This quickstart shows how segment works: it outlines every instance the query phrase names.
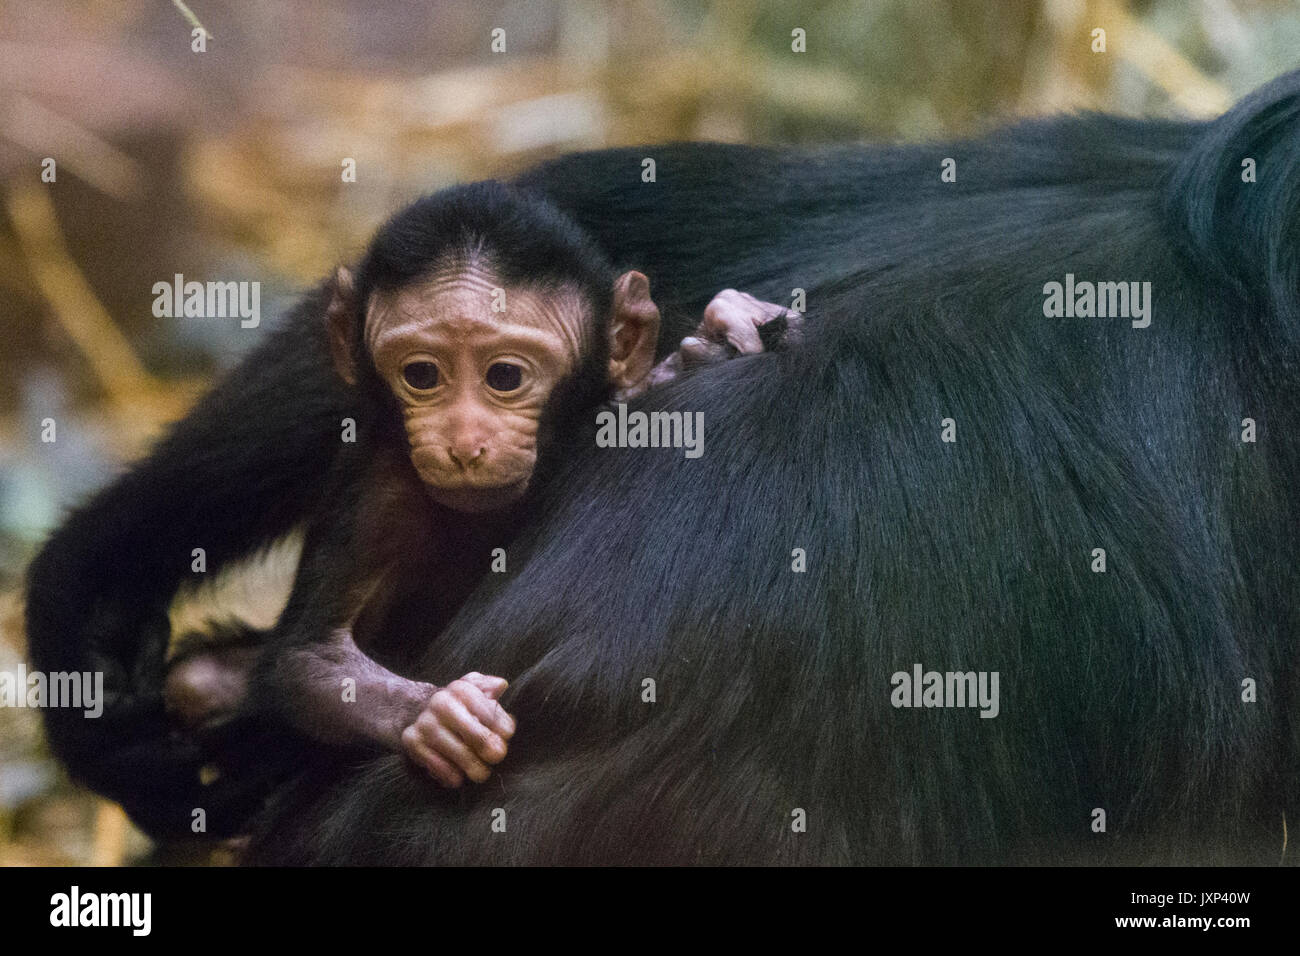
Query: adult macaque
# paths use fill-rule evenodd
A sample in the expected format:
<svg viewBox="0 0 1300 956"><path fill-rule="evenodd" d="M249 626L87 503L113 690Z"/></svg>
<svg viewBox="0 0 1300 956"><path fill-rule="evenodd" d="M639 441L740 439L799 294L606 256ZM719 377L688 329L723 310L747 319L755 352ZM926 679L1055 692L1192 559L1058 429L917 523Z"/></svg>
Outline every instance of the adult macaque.
<svg viewBox="0 0 1300 956"><path fill-rule="evenodd" d="M633 270L618 274L582 232L556 209L513 188L491 182L447 190L417 202L395 216L376 235L355 276L340 268L326 315L334 366L357 396L357 440L338 457L330 477L326 514L309 527L292 595L254 670L252 697L312 738L339 745L376 745L403 752L446 787L484 780L505 754L516 723L496 701L508 682L473 672L442 688L395 674L394 650L381 642L394 614L440 628L456 611L521 523L529 492L542 484L563 452L555 436L578 437L593 408L612 396L626 400L696 364L763 349L760 325L784 331L784 309L728 289L711 301L697 332L658 367L653 363L661 318L645 276ZM167 678L171 707L194 725L220 719L242 704L246 671L225 662L248 651L210 648L179 660Z"/></svg>

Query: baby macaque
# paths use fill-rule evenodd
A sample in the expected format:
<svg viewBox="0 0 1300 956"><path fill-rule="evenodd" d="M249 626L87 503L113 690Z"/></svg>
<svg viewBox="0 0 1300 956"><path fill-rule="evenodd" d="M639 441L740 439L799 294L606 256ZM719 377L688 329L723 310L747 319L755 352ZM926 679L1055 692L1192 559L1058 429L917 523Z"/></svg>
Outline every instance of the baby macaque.
<svg viewBox="0 0 1300 956"><path fill-rule="evenodd" d="M581 230L550 204L500 183L487 182L434 193L398 213L376 234L356 274L339 269L326 319L336 369L359 396L358 441L338 456L324 513L309 527L291 597L249 678L226 676L211 652L185 657L168 674L168 700L194 724L214 719L202 703L204 687L217 688L222 712L248 694L315 740L342 745L376 745L404 753L447 788L485 780L506 754L516 723L497 701L508 685L503 678L472 672L442 688L398 675L384 664L404 623L427 638L447 623L489 568L491 550L504 544L521 521L552 436L585 420L604 400L630 398L699 364L760 351L793 328L796 314L730 289L713 298L696 333L664 362L653 363L661 319L645 276L633 270L618 274Z"/></svg>

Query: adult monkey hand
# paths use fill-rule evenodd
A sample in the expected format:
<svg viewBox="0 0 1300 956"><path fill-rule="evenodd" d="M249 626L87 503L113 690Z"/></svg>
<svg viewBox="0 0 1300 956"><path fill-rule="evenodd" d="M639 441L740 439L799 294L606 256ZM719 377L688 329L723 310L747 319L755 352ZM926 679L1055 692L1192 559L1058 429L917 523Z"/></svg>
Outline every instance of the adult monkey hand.
<svg viewBox="0 0 1300 956"><path fill-rule="evenodd" d="M802 317L798 312L733 289L725 289L714 296L704 311L703 318L693 335L683 339L678 349L653 368L647 376L632 386L614 393L617 400L624 401L638 396L655 387L676 379L685 371L740 355L756 354L798 341Z"/></svg>

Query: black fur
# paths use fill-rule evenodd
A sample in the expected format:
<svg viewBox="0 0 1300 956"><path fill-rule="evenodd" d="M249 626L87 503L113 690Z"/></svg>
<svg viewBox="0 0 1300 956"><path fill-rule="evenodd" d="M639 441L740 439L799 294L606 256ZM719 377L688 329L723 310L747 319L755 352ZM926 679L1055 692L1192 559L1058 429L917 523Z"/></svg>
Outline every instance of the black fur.
<svg viewBox="0 0 1300 956"><path fill-rule="evenodd" d="M661 305L691 315L726 285L778 302L804 287L811 307L802 347L711 368L641 399L640 406L705 412L706 452L698 461L662 451L574 448L567 475L512 547L509 580L492 576L430 649L421 673L440 682L473 668L512 679L506 702L520 726L500 775L484 786L446 794L389 757L303 779L263 821L253 860L296 863L615 862L1277 862L1285 818L1298 819L1296 494L1297 339L1300 251L1300 74L1287 75L1212 123L1165 123L1086 116L1027 123L972 143L807 152L690 144L574 155L542 167L521 181L564 207L615 261L647 270ZM314 447L333 435L312 417L264 421L255 435L217 422L223 400L214 397L178 427L170 448L100 496L56 536L32 569L29 627L37 667L66 670L98 650L124 662L118 685L131 686L126 666L155 657L136 615L170 592L199 533L233 551L255 546L312 503ZM190 793L181 775L133 780L123 753L149 766L169 755L152 711L134 725L73 723L51 714L50 733L71 768L161 830ZM919 662L933 670L999 670L1002 714L891 708L889 675ZM1155 298L1152 327L1133 330L1125 319L1045 319L1042 286L1071 272L1086 280L1151 280ZM293 394L269 346L239 373L263 395ZM187 467L196 514L174 529L175 495L158 500L164 476ZM259 405L224 387L238 420L259 418ZM658 183L638 181L642 156L657 158ZM940 159L957 158L958 182L940 183ZM1241 158L1257 159L1259 183L1240 182ZM1242 417L1259 422L1258 443L1239 441ZM938 441L944 417L957 420L958 443ZM807 573L790 571L792 548L808 549ZM1089 570L1093 547L1108 551L1108 573ZM1242 678L1258 681L1258 703L1241 703ZM807 833L791 833L792 809L807 810ZM640 702L645 677L657 681L658 703ZM1106 834L1089 828L1096 807L1108 811ZM506 809L507 832L493 833L491 812Z"/></svg>
<svg viewBox="0 0 1300 956"><path fill-rule="evenodd" d="M346 403L342 384L329 374L330 355L321 324L329 294L320 288L305 297L280 331L274 333L162 440L150 456L74 512L54 534L29 567L26 609L28 647L33 666L43 671L104 671L108 700L103 717L91 721L66 708L45 711L48 741L76 779L118 801L150 833L189 835L192 808L206 808L210 833L235 831L262 797L231 777L211 788L201 785L198 772L206 758L192 742L170 733L162 701L163 658L170 633L166 610L179 584L191 579L192 548L205 547L210 570L249 555L291 530L320 503L321 480L338 447L338 423Z"/></svg>
<svg viewBox="0 0 1300 956"><path fill-rule="evenodd" d="M615 275L602 250L571 220L552 205L510 185L495 181L485 181L443 190L417 200L390 218L375 236L358 271L357 299L364 303L372 292L403 288L438 266L445 259L480 247L504 286L581 284L580 290L606 313Z"/></svg>

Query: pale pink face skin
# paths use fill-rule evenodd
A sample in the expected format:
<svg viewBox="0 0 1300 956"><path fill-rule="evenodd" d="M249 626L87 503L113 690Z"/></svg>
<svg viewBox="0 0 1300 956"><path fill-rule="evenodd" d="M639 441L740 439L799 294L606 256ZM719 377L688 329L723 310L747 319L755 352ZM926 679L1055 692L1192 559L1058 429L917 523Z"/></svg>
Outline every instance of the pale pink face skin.
<svg viewBox="0 0 1300 956"><path fill-rule="evenodd" d="M526 288L505 289L505 311L493 311L499 285L487 268L470 265L443 272L389 294L378 293L369 301L364 339L379 374L401 404L413 463L433 500L461 512L486 512L504 507L524 496L536 465L538 424L543 407L557 384L577 367L591 321L579 292L541 292Z"/></svg>

